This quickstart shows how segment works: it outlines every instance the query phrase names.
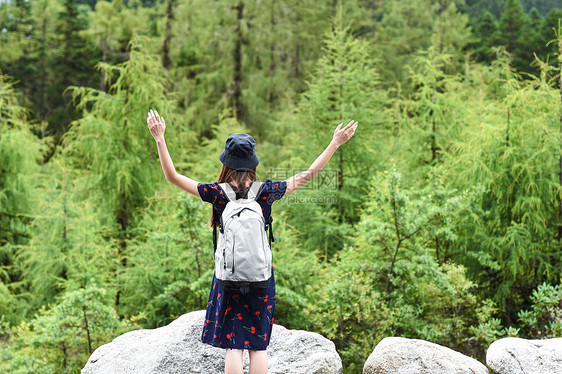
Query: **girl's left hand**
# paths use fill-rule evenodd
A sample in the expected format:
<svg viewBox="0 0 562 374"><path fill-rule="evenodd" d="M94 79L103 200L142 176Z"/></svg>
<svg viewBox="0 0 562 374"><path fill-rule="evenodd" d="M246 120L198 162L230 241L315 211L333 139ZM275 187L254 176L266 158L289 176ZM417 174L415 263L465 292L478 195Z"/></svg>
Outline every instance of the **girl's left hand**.
<svg viewBox="0 0 562 374"><path fill-rule="evenodd" d="M147 118L148 127L152 135L156 141L164 139L164 133L166 128L165 121L162 117L160 117L157 111L151 109L148 113Z"/></svg>
<svg viewBox="0 0 562 374"><path fill-rule="evenodd" d="M354 134L357 128L358 122L352 120L346 126L342 128L343 123L340 123L337 127L334 132L333 139L332 141L338 148L350 139Z"/></svg>

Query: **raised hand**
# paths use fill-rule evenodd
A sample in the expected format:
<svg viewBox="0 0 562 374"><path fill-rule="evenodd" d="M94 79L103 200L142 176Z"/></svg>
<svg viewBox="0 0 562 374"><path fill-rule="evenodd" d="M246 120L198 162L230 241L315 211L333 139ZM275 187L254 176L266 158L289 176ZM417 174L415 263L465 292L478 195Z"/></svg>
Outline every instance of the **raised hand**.
<svg viewBox="0 0 562 374"><path fill-rule="evenodd" d="M342 145L348 141L354 134L357 127L358 123L353 120L346 125L346 126L342 128L343 122L338 125L334 132L333 138L332 142L338 147Z"/></svg>
<svg viewBox="0 0 562 374"><path fill-rule="evenodd" d="M160 140L164 138L164 133L166 128L165 121L158 113L157 111L151 109L148 113L147 118L148 127L152 135L156 141Z"/></svg>

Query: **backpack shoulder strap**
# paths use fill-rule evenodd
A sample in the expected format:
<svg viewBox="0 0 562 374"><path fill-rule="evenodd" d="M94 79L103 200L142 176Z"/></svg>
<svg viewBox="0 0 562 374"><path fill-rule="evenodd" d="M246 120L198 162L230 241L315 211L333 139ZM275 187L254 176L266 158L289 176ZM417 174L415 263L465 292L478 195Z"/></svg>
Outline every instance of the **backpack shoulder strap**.
<svg viewBox="0 0 562 374"><path fill-rule="evenodd" d="M224 191L225 195L229 201L233 201L237 200L236 198L236 194L232 188L228 183L223 183L219 184L220 188Z"/></svg>
<svg viewBox="0 0 562 374"><path fill-rule="evenodd" d="M261 182L254 181L251 185L247 194L247 198L251 200L256 200L259 196L260 193L263 185L263 182Z"/></svg>

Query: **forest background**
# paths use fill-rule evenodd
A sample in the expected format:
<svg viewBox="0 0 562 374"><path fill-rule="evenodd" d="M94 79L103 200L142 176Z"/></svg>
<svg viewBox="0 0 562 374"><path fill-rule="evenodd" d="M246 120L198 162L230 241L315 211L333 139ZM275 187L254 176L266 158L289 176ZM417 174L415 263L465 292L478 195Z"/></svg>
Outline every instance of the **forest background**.
<svg viewBox="0 0 562 374"><path fill-rule="evenodd" d="M420 337L483 360L487 346L500 337L548 338L562 335L562 89L561 0L496 0L349 0L345 1L291 0L174 0L152 1L2 0L0 12L0 373L78 373L94 349L128 330L164 326L182 314L205 308L213 271L210 206L166 181L146 121L148 109L156 109L166 120L167 144L177 171L200 182L216 181L221 166L218 156L231 132L249 132L257 139L258 177L281 180L307 168L327 145L337 124L355 119L360 123L356 136L337 153L317 179L274 205L274 260L278 293L275 322L290 328L315 331L334 341L347 373L358 373L376 344L386 336Z"/></svg>

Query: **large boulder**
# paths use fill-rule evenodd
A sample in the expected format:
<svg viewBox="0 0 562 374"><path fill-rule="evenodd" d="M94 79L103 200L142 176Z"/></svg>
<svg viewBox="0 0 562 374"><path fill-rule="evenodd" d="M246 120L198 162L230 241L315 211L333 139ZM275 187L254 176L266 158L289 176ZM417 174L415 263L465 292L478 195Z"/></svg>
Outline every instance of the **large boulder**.
<svg viewBox="0 0 562 374"><path fill-rule="evenodd" d="M399 337L386 337L376 347L365 363L363 370L363 374L480 374L488 374L488 370L485 365L474 359L448 348L424 340L403 338Z"/></svg>
<svg viewBox="0 0 562 374"><path fill-rule="evenodd" d="M499 374L554 374L562 373L562 338L557 338L541 340L529 340L512 337L508 337L496 341L491 344L487 350L486 359L487 365L495 372Z"/></svg>
<svg viewBox="0 0 562 374"><path fill-rule="evenodd" d="M224 373L224 360L225 350L204 344L200 340L206 311L202 310L182 315L168 325L154 329L146 329L131 331L117 337L112 341L95 349L80 374L182 374L191 373L220 374ZM269 373L322 374L342 373L342 360L337 353L333 342L316 333L299 330L290 330L274 323L268 352L269 364ZM248 353L244 351L244 371L248 372L249 364Z"/></svg>

